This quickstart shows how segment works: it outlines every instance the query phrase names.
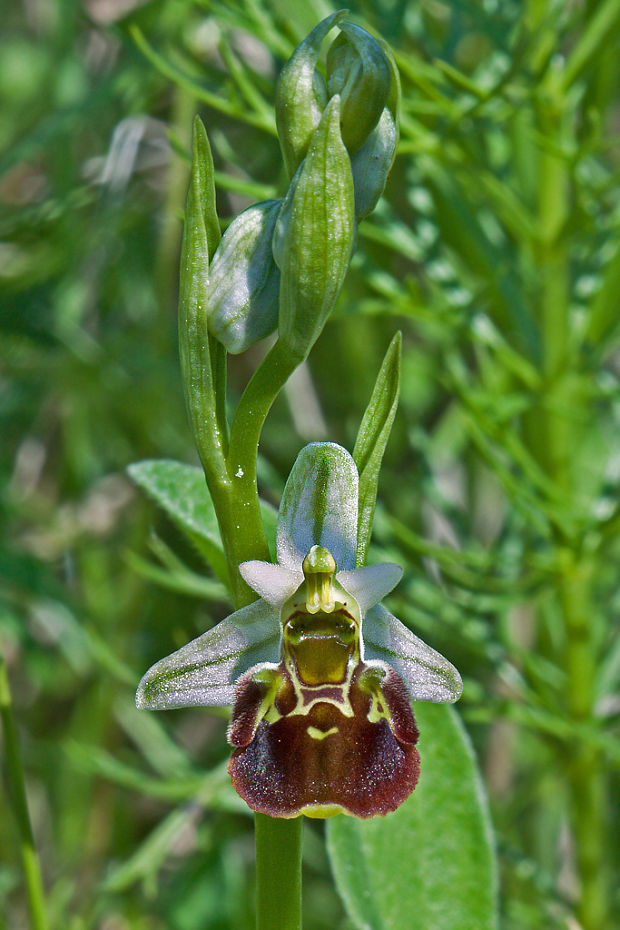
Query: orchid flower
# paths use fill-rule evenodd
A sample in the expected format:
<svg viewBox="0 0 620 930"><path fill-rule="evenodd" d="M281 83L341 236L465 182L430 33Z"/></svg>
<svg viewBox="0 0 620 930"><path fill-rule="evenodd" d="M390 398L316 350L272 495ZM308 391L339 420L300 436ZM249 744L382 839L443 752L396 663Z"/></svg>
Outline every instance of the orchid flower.
<svg viewBox="0 0 620 930"><path fill-rule="evenodd" d="M394 810L414 789L419 775L418 732L409 701L455 702L463 689L459 673L446 659L415 636L379 603L399 582L403 569L392 563L356 568L358 513L358 473L350 453L334 443L313 443L302 449L287 481L277 519L277 564L260 561L242 562L239 572L260 599L236 611L212 629L153 666L142 679L137 692L138 708L161 709L199 705L234 705L227 737L234 750L228 766L234 787L252 809L275 817L326 816L341 812L364 818Z"/></svg>

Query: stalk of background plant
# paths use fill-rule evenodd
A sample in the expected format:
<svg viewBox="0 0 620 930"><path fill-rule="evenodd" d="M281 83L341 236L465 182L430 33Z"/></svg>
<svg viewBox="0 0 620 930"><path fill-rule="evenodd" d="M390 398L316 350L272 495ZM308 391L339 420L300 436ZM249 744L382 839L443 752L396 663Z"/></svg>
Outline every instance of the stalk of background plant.
<svg viewBox="0 0 620 930"><path fill-rule="evenodd" d="M576 128L567 124L570 111L563 87L563 71L552 71L542 96L538 114L540 132L558 147L539 152L539 236L536 257L540 275L539 308L541 323L545 391L528 436L533 451L567 502L578 504L578 488L571 460L584 424L591 416L589 393L581 388L580 356L571 342L570 309L570 266L566 228L571 193L569 166L561 152L568 138L572 138ZM567 773L581 897L576 911L583 930L604 930L607 926L608 902L605 871L606 856L605 767L601 753L594 745L578 740L578 729L594 718L596 691L596 647L593 639L592 560L584 550L582 534L577 530L567 534L557 531L555 595L563 615L565 634L564 668L566 676L567 711L576 726Z"/></svg>
<svg viewBox="0 0 620 930"><path fill-rule="evenodd" d="M33 930L47 930L48 925L46 915L44 894L38 858L35 847L25 791L24 774L8 676L3 657L0 654L0 716L2 720L4 747L9 788L12 799L20 840L20 849Z"/></svg>

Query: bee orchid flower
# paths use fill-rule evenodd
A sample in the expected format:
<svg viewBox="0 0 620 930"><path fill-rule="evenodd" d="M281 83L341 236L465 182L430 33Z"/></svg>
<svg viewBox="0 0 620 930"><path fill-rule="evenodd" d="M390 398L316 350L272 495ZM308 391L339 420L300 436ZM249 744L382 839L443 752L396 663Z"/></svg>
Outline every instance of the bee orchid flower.
<svg viewBox="0 0 620 930"><path fill-rule="evenodd" d="M394 563L356 567L358 512L358 472L348 451L332 443L313 443L301 450L287 481L277 519L277 564L253 560L240 564L240 573L260 599L234 613L206 633L154 665L143 678L137 692L138 708L161 709L201 705L234 705L227 738L233 747L229 770L235 789L251 808L275 817L326 816L343 813L365 818L395 810L414 790L419 774L418 733L410 701L455 702L463 689L459 673L445 658L424 643L378 602L397 585L403 571Z"/></svg>

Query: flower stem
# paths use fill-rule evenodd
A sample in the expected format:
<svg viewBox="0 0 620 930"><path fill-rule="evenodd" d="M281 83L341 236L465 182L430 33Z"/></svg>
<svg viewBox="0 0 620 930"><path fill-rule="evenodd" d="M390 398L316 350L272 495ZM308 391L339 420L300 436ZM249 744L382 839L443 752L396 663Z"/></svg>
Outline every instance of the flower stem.
<svg viewBox="0 0 620 930"><path fill-rule="evenodd" d="M236 471L238 463L244 468L252 463L254 480L256 472L256 458L260 434L267 415L276 397L290 376L303 359L290 351L279 339L265 357L251 379L241 399L232 424L228 457L229 468Z"/></svg>
<svg viewBox="0 0 620 930"><path fill-rule="evenodd" d="M242 397L232 426L226 464L229 480L222 482L215 476L211 477L210 488L219 523L230 576L233 600L237 609L254 600L256 595L244 582L238 571L239 562L251 559L269 560L269 553L260 513L256 469L258 444L265 419L274 400L299 361L284 349L280 342L276 342L251 379ZM301 930L301 883L302 817L288 820L257 813L255 819L257 930ZM223 393L216 387L216 398Z"/></svg>
<svg viewBox="0 0 620 930"><path fill-rule="evenodd" d="M272 818L262 814L255 814L257 886L257 930L301 930L301 866L303 817L291 819Z"/></svg>
<svg viewBox="0 0 620 930"><path fill-rule="evenodd" d="M23 768L9 682L3 658L0 654L0 716L2 720L9 791L12 798L19 834L21 854L33 930L47 930L43 885L29 816L25 789Z"/></svg>

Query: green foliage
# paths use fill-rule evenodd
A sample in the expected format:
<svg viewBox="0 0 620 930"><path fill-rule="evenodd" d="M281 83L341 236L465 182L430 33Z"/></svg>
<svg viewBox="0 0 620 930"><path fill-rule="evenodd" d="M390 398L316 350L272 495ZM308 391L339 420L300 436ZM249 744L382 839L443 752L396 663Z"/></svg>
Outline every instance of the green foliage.
<svg viewBox="0 0 620 930"><path fill-rule="evenodd" d="M471 745L455 712L446 706L416 704L416 718L421 732L420 749L422 760L420 782L412 796L395 812L384 817L363 821L340 817L328 822L328 847L336 881L352 921L361 930L384 930L418 926L442 930L494 930L498 927L496 866L491 824Z"/></svg>

